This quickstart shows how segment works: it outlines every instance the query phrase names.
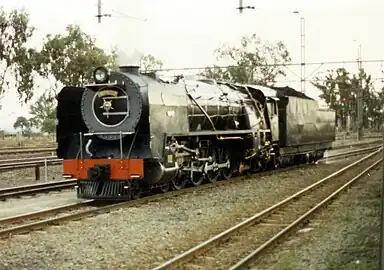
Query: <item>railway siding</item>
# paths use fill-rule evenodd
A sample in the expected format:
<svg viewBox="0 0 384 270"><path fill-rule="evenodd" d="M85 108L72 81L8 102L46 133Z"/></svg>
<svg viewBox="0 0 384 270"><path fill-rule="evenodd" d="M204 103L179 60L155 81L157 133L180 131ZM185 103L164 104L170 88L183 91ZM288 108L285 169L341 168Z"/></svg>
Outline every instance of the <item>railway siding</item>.
<svg viewBox="0 0 384 270"><path fill-rule="evenodd" d="M343 186L352 179L357 179L357 175L361 174L362 170L372 167L372 158L378 165L378 153L376 152L375 157L367 159L360 163L337 175L328 177L321 181L321 185L316 184L316 188L304 189L310 192L300 191L301 196L295 196L294 200L285 197L284 203L279 202L278 206L274 206L264 211L256 213L246 221L235 224L229 229L212 238L201 244L190 249L181 255L174 257L155 269L194 269L203 267L205 269L243 269L250 265L257 262L257 254L262 253L271 241L278 238L278 235L282 236L292 228L292 222L297 223L296 219L307 220L306 216L301 216L306 212L316 206L331 194ZM200 251L196 257L191 255L196 255L196 251ZM230 237L221 238L226 235Z"/></svg>
<svg viewBox="0 0 384 270"><path fill-rule="evenodd" d="M381 166L377 166L375 170L365 176L354 185L348 192L341 195L340 197L319 213L303 228L295 232L275 250L270 252L264 256L258 257L258 264L251 269L256 270L305 269L316 269L320 270L335 269L378 269L380 237L380 203L381 191L376 187L381 186L382 174Z"/></svg>

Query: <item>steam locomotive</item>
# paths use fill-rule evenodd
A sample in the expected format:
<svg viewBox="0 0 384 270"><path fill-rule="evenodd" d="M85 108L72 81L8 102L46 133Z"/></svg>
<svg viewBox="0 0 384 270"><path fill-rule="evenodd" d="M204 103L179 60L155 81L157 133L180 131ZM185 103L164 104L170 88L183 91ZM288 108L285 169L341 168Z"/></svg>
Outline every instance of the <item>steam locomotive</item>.
<svg viewBox="0 0 384 270"><path fill-rule="evenodd" d="M57 156L63 159L64 177L77 179L77 197L82 198L122 200L139 198L143 191L157 189L165 192L170 189L178 190L190 185L197 186L205 182L213 183L222 179L229 179L232 175L260 171L307 162L314 162L323 157L325 150L330 149L335 138L335 112L330 110L320 110L315 100L289 87L271 87L238 84L207 79L197 80L185 80L180 77L171 82L163 82L155 73L141 74L137 66L123 66L117 71L109 71L103 67L96 68L93 75L95 83L81 87L65 86L57 96Z"/></svg>

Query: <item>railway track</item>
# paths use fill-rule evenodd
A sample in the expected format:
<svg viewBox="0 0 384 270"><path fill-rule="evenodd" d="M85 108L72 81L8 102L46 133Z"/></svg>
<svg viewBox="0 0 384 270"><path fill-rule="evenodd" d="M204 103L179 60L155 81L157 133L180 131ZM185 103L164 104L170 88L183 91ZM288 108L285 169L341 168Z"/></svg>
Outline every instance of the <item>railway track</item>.
<svg viewBox="0 0 384 270"><path fill-rule="evenodd" d="M156 267L154 270L175 269L243 269L249 266L254 266L255 259L263 253L268 248L301 224L310 219L310 216L325 206L341 192L346 189L366 173L379 164L383 159L378 155L382 148L370 154L334 173L310 186L309 186L276 204L222 232Z"/></svg>
<svg viewBox="0 0 384 270"><path fill-rule="evenodd" d="M20 154L39 153L49 153L56 152L56 148L54 147L42 147L34 148L30 147L32 148L14 148L16 149L8 148L8 149L6 148L0 149L0 155L11 155Z"/></svg>
<svg viewBox="0 0 384 270"><path fill-rule="evenodd" d="M55 153L57 149L53 146L40 146L38 147L14 147L0 148L0 156L3 155L27 154L32 154L30 153L36 154L51 153ZM371 143L375 140L373 139L381 140L382 136L383 135L370 135L365 137L365 139L371 139L371 141L366 141L358 142L352 145L362 145ZM349 137L340 136L336 138L336 141L341 141L346 140L347 142ZM348 145L337 145L333 147L335 149L340 147L341 148L342 148Z"/></svg>
<svg viewBox="0 0 384 270"><path fill-rule="evenodd" d="M320 162L337 159L342 158L344 158L356 155L368 153L375 150L379 149L382 145L383 144L378 144L380 145L375 145L367 147L348 151L344 151L340 153L337 153L325 156Z"/></svg>
<svg viewBox="0 0 384 270"><path fill-rule="evenodd" d="M42 157L16 158L8 159L0 159L0 172L3 172L13 170L29 168L36 168L44 166L58 165L62 164L62 159L60 159L55 156L44 156ZM375 140L373 141L365 142L349 145L341 145L333 147L333 150L336 150L361 147L367 145L371 145L381 143L381 140ZM37 151L36 149L33 151ZM1 156L1 149L0 154Z"/></svg>
<svg viewBox="0 0 384 270"><path fill-rule="evenodd" d="M375 139L366 141L358 142L359 143L346 144L342 144L336 145L332 147L332 150L336 150L348 148L357 147L361 147L366 145L377 144L384 142L382 141L384 140L377 138L379 139Z"/></svg>
<svg viewBox="0 0 384 270"><path fill-rule="evenodd" d="M70 180L66 180L55 182L50 182L39 184L27 185L15 187L0 189L0 200L5 200L11 198L15 198L26 195L34 195L40 193L55 191L72 188L76 185L76 180L72 179L68 179ZM344 152L330 155L319 161L320 162L326 162L330 160L333 160L366 153L374 150L379 148L381 146L378 145ZM3 166L11 166L8 164L1 164L0 160L0 172ZM294 169L296 167L289 167L288 170ZM277 171L272 171L275 173Z"/></svg>
<svg viewBox="0 0 384 270"><path fill-rule="evenodd" d="M41 229L49 225L55 224L55 218L56 216L56 221L59 220L63 222L67 216L74 220L76 213L82 213L83 209L87 209L89 211L98 208L93 200L87 200L82 202L70 204L33 212L0 219L0 239L8 237L15 234L20 234L29 232L33 230Z"/></svg>
<svg viewBox="0 0 384 270"><path fill-rule="evenodd" d="M25 157L11 158L3 159L5 158L0 159L0 166L3 165L22 164L25 162L38 162L47 160L48 161L58 159L57 157L53 156L41 156L37 157ZM62 161L61 159L60 161Z"/></svg>
<svg viewBox="0 0 384 270"><path fill-rule="evenodd" d="M15 187L0 189L0 200L5 200L11 198L15 198L26 195L34 195L38 193L48 192L66 189L75 187L76 181L77 180L62 180L64 181L52 182L43 183L41 184L27 185Z"/></svg>
<svg viewBox="0 0 384 270"><path fill-rule="evenodd" d="M62 159L58 159L57 157L53 156L47 156L43 157L34 157L24 158L4 159L0 159L0 172L2 171L6 171L18 169L29 168L39 166L44 166L57 165L62 164Z"/></svg>
<svg viewBox="0 0 384 270"><path fill-rule="evenodd" d="M39 193L61 190L71 188L76 185L76 180L70 180L66 180L57 182L49 182L40 184L28 185L23 186L0 189L0 200L5 200L11 198L16 198L25 195L33 195ZM374 150L379 148L381 146L378 145L344 152L330 155L319 161L320 162L326 162L330 160L333 160L366 153ZM0 172L4 166L5 167L11 166L12 163L6 163L2 164L0 159ZM293 169L291 167L287 169Z"/></svg>
<svg viewBox="0 0 384 270"><path fill-rule="evenodd" d="M149 202L161 200L181 195L190 192L196 192L200 190L214 188L220 185L228 185L235 181L238 182L242 178L249 178L247 176L237 177L227 181L220 181L214 184L209 184L183 189L179 191L173 191L162 194L158 194L142 198L135 200L116 203L112 203L98 207L96 201L90 200L78 203L62 206L44 210L6 218L0 219L0 238L5 238L16 234L27 233L36 230L42 229L48 226L61 224L72 220L76 220L87 217L112 211L121 208L141 205ZM282 172L294 169L294 166L273 171L265 172L258 174L261 176ZM76 184L74 179L69 181L62 181L63 183L67 183L69 187ZM24 192L40 192L38 191L29 191L28 186L18 187L24 189ZM305 165L300 165L295 167L310 166L310 164ZM49 190L49 185L45 187ZM73 180L73 184L69 182ZM371 146L371 152L373 149ZM364 151L368 151L366 148Z"/></svg>

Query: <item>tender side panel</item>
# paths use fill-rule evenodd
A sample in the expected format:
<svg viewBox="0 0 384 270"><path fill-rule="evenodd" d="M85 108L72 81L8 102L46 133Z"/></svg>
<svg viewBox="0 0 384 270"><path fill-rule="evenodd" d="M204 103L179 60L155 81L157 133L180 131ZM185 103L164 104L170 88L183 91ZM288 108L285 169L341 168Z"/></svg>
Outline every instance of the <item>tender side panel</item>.
<svg viewBox="0 0 384 270"><path fill-rule="evenodd" d="M318 128L321 133L323 136L324 140L331 141L335 141L336 137L336 124L335 126L336 117L335 112L331 110L318 110L317 113L317 122Z"/></svg>
<svg viewBox="0 0 384 270"><path fill-rule="evenodd" d="M318 109L318 105L315 100L305 99L294 97L289 97L289 101L287 105L287 128L286 132L287 140L287 146L292 146L321 143L322 142L333 141L332 132L332 125L329 120L331 116L326 113L324 114L319 113ZM323 119L324 116L327 119Z"/></svg>
<svg viewBox="0 0 384 270"><path fill-rule="evenodd" d="M107 165L109 164L111 168L110 173L110 179L113 180L135 179L144 177L144 163L142 159L122 159L124 160L116 159L84 159L82 160L64 160L63 165L64 175L72 175L73 178L82 179L88 179L88 169L96 165Z"/></svg>

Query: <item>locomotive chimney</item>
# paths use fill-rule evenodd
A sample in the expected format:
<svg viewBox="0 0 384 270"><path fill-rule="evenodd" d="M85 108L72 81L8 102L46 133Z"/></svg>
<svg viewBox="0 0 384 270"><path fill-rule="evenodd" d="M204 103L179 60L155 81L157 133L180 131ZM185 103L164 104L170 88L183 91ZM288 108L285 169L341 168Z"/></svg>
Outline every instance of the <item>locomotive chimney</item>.
<svg viewBox="0 0 384 270"><path fill-rule="evenodd" d="M139 66L134 65L131 65L127 66L121 66L119 67L120 71L124 73L128 73L136 75L139 75Z"/></svg>

